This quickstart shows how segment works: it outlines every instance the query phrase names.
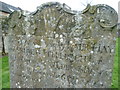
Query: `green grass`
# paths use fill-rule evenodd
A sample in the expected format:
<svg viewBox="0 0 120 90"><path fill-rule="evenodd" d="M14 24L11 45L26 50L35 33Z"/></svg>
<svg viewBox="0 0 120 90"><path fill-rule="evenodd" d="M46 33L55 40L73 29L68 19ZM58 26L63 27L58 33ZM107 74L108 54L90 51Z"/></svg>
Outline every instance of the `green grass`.
<svg viewBox="0 0 120 90"><path fill-rule="evenodd" d="M0 58L0 67L2 64L2 74L1 71L1 66L0 69L0 76L3 76L2 77L2 88L10 88L10 83L9 72L9 68L8 57L6 56L2 58ZM112 80L112 86L110 87L114 88L118 88L119 84L118 86L119 83L118 82L118 58L120 58L119 54L120 56L120 48L117 47L120 47L120 44L118 44L118 40L120 41L120 37L119 39L117 39L116 46L116 51L114 63L113 75ZM1 77L0 78L1 81Z"/></svg>
<svg viewBox="0 0 120 90"><path fill-rule="evenodd" d="M119 56L117 55L120 55L120 48L117 47L120 47L120 44L118 44L118 41L120 41L120 38L118 38L116 42L116 51L114 61L114 66L113 71L112 82L112 86L110 87L114 88L118 88L119 84L118 86L118 68L119 70L118 65L119 61L118 63Z"/></svg>
<svg viewBox="0 0 120 90"><path fill-rule="evenodd" d="M1 72L0 74L2 74L2 84L2 88L10 88L10 79L9 68L8 57L6 56L2 58L1 57L0 61L2 61L2 73Z"/></svg>
<svg viewBox="0 0 120 90"><path fill-rule="evenodd" d="M0 90L1 90L2 86L2 58L0 58Z"/></svg>

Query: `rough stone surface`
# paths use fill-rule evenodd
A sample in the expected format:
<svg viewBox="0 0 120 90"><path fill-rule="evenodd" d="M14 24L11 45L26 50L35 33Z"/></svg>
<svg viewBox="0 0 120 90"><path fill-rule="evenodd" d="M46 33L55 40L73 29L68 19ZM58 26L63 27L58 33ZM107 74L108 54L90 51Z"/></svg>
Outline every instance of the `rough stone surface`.
<svg viewBox="0 0 120 90"><path fill-rule="evenodd" d="M0 37L0 55L2 51L2 34Z"/></svg>
<svg viewBox="0 0 120 90"><path fill-rule="evenodd" d="M8 53L8 35L7 37L8 31L8 17L4 16L1 16L0 19L0 53ZM3 37L3 41L2 39ZM4 51L3 49L4 47ZM3 44L4 44L4 45L3 46Z"/></svg>
<svg viewBox="0 0 120 90"><path fill-rule="evenodd" d="M117 28L117 15L116 11L109 6L101 4L92 6L88 5L82 12L76 11L72 11L67 5L56 2L50 2L41 5L34 13L30 13L22 11L18 12L17 11L10 15L9 28L9 54L10 72L11 88L59 88L103 88L111 86L112 72L113 68L113 62L115 51L115 47Z"/></svg>
<svg viewBox="0 0 120 90"><path fill-rule="evenodd" d="M2 51L2 19L0 17L0 55Z"/></svg>

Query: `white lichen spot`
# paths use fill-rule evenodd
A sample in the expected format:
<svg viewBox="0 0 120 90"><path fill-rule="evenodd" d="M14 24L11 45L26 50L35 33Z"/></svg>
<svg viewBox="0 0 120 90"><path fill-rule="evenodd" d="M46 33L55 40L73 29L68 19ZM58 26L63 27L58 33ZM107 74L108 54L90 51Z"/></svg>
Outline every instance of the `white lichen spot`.
<svg viewBox="0 0 120 90"><path fill-rule="evenodd" d="M44 50L46 47L46 45L44 40L42 38L41 41L41 46Z"/></svg>
<svg viewBox="0 0 120 90"><path fill-rule="evenodd" d="M38 45L33 46L36 48L40 48L40 46Z"/></svg>
<svg viewBox="0 0 120 90"><path fill-rule="evenodd" d="M95 65L95 63L92 63L92 65Z"/></svg>
<svg viewBox="0 0 120 90"><path fill-rule="evenodd" d="M77 41L79 41L79 38L73 38Z"/></svg>
<svg viewBox="0 0 120 90"><path fill-rule="evenodd" d="M41 42L45 40L41 39Z"/></svg>
<svg viewBox="0 0 120 90"><path fill-rule="evenodd" d="M25 43L25 40L22 40L22 43Z"/></svg>
<svg viewBox="0 0 120 90"><path fill-rule="evenodd" d="M103 35L100 37L105 37Z"/></svg>
<svg viewBox="0 0 120 90"><path fill-rule="evenodd" d="M100 82L101 85L104 83Z"/></svg>
<svg viewBox="0 0 120 90"><path fill-rule="evenodd" d="M39 50L36 51L39 52Z"/></svg>
<svg viewBox="0 0 120 90"><path fill-rule="evenodd" d="M32 35L28 34L27 37L30 37Z"/></svg>
<svg viewBox="0 0 120 90"><path fill-rule="evenodd" d="M64 35L60 35L60 38L64 37L62 36Z"/></svg>
<svg viewBox="0 0 120 90"><path fill-rule="evenodd" d="M60 42L63 42L63 39L61 37Z"/></svg>
<svg viewBox="0 0 120 90"><path fill-rule="evenodd" d="M50 71L54 71L51 69L50 67Z"/></svg>
<svg viewBox="0 0 120 90"><path fill-rule="evenodd" d="M72 42L74 41L70 41L70 44L74 43Z"/></svg>
<svg viewBox="0 0 120 90"><path fill-rule="evenodd" d="M88 61L88 65L91 65L90 61L89 63Z"/></svg>
<svg viewBox="0 0 120 90"><path fill-rule="evenodd" d="M26 21L28 21L28 18L23 19Z"/></svg>
<svg viewBox="0 0 120 90"><path fill-rule="evenodd" d="M53 19L54 20L56 20L55 16Z"/></svg>
<svg viewBox="0 0 120 90"><path fill-rule="evenodd" d="M38 79L39 83L41 80L42 79Z"/></svg>
<svg viewBox="0 0 120 90"><path fill-rule="evenodd" d="M101 19L100 22L105 22L105 20L103 19Z"/></svg>
<svg viewBox="0 0 120 90"><path fill-rule="evenodd" d="M76 83L78 83L78 79L76 79Z"/></svg>
<svg viewBox="0 0 120 90"><path fill-rule="evenodd" d="M50 14L47 14L47 18L49 15Z"/></svg>
<svg viewBox="0 0 120 90"><path fill-rule="evenodd" d="M92 50L90 53L94 53Z"/></svg>
<svg viewBox="0 0 120 90"><path fill-rule="evenodd" d="M55 34L55 38L56 38L60 35L57 34Z"/></svg>
<svg viewBox="0 0 120 90"><path fill-rule="evenodd" d="M97 13L100 13L99 7L97 10Z"/></svg>
<svg viewBox="0 0 120 90"><path fill-rule="evenodd" d="M114 52L114 49L111 49L111 52Z"/></svg>
<svg viewBox="0 0 120 90"><path fill-rule="evenodd" d="M62 29L63 27L63 25L60 25L59 28Z"/></svg>
<svg viewBox="0 0 120 90"><path fill-rule="evenodd" d="M21 86L18 86L18 88L21 88Z"/></svg>
<svg viewBox="0 0 120 90"><path fill-rule="evenodd" d="M45 61L42 61L43 64Z"/></svg>

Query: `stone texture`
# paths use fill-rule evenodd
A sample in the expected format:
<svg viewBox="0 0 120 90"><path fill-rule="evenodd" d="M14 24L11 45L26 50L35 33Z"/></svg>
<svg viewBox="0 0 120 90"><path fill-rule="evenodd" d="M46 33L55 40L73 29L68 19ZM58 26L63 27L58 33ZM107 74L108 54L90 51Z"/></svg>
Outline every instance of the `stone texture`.
<svg viewBox="0 0 120 90"><path fill-rule="evenodd" d="M113 68L113 63L115 51L115 47L117 28L117 19L118 19L116 11L108 5L101 4L92 6L88 5L82 12L76 11L72 11L67 5L56 2L50 2L40 5L35 12L31 13L26 12L22 11L18 12L17 11L10 15L9 28L9 56L11 84L11 88L69 88L105 88L111 86L112 72Z"/></svg>
<svg viewBox="0 0 120 90"><path fill-rule="evenodd" d="M0 17L0 25L1 23L0 28L0 55L2 51L2 19Z"/></svg>
<svg viewBox="0 0 120 90"><path fill-rule="evenodd" d="M7 37L8 31L8 17L6 16L1 16L0 19L0 53L4 53L2 54L8 53L8 40L7 42L8 39L8 35ZM3 37L3 41L2 39ZM3 46L3 44L4 44L4 45ZM3 50L3 48L4 48L4 49Z"/></svg>
<svg viewBox="0 0 120 90"><path fill-rule="evenodd" d="M0 55L2 51L2 36L0 36Z"/></svg>

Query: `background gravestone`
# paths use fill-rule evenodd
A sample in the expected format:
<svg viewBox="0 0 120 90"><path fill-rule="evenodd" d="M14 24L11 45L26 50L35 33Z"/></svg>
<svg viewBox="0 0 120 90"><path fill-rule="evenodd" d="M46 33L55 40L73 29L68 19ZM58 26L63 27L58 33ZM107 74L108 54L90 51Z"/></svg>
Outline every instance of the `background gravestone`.
<svg viewBox="0 0 120 90"><path fill-rule="evenodd" d="M4 55L8 53L8 35L7 37L8 31L8 17L3 16L1 17L0 18L0 25L1 23L0 30L0 54L3 54Z"/></svg>
<svg viewBox="0 0 120 90"><path fill-rule="evenodd" d="M18 12L16 11L10 15L9 26L9 54L10 72L11 88L54 88L52 87L59 88L57 87L64 88L102 88L111 86L112 73L113 67L113 62L115 51L115 47L117 27L117 19L118 19L116 11L108 5L101 4L92 6L88 5L84 10L80 12L76 11L72 11L66 4L61 4L57 2L51 2L40 5L42 6L38 7L36 12L32 13L21 11Z"/></svg>

